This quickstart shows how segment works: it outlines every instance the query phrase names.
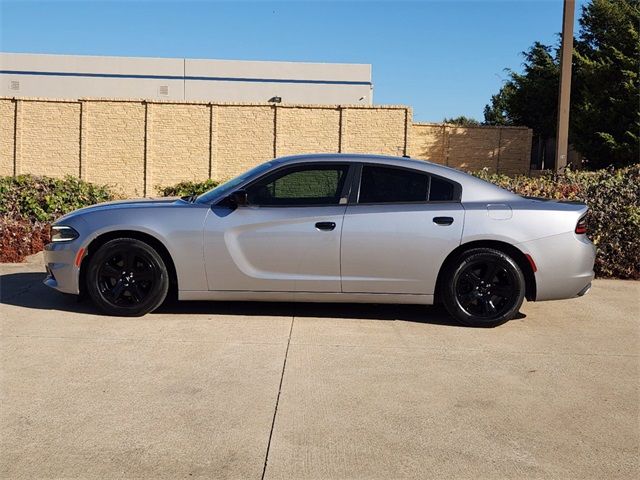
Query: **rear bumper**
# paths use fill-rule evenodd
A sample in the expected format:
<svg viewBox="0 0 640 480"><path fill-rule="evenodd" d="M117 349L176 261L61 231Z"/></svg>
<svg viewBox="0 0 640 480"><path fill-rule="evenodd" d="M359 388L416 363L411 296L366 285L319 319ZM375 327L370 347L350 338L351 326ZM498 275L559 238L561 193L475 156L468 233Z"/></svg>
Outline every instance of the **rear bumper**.
<svg viewBox="0 0 640 480"><path fill-rule="evenodd" d="M536 301L574 298L585 294L589 291L594 275L593 269L596 250L594 246L585 235L577 235L572 232L522 243L517 245L523 252L531 255L537 267L536 278Z"/></svg>
<svg viewBox="0 0 640 480"><path fill-rule="evenodd" d="M583 296L589 292L592 286L592 284L591 282L579 292L577 296L579 297Z"/></svg>

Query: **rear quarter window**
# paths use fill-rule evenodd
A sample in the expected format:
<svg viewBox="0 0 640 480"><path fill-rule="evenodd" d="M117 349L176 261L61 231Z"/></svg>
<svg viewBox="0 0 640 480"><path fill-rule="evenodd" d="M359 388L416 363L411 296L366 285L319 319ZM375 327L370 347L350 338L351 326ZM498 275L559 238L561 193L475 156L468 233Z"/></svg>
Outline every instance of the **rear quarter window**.
<svg viewBox="0 0 640 480"><path fill-rule="evenodd" d="M454 201L455 191L454 186L452 183L438 177L432 176L431 181L429 192L429 201Z"/></svg>

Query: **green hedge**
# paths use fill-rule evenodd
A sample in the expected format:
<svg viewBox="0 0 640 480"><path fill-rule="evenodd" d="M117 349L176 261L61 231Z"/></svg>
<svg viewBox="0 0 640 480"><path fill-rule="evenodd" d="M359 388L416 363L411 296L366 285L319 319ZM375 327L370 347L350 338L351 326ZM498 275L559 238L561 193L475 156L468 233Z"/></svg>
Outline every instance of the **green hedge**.
<svg viewBox="0 0 640 480"><path fill-rule="evenodd" d="M21 262L27 256L41 251L46 243L50 242L49 224L36 222L35 223L23 220L16 220L4 217L0 217L0 262Z"/></svg>
<svg viewBox="0 0 640 480"><path fill-rule="evenodd" d="M610 169L591 172L567 172L562 176L549 174L538 177L492 175L484 171L475 175L521 195L585 201L590 206L589 221L590 236L598 248L595 269L598 277L613 277L631 279L640 279L640 164L624 169L616 170ZM108 187L94 185L72 177L61 179L25 175L0 179L0 261L20 261L24 256L40 250L48 232L47 224L67 212L89 205L118 198ZM218 185L217 181L208 180L201 182L183 182L176 185L159 189L158 193L164 196L182 196L202 193Z"/></svg>
<svg viewBox="0 0 640 480"><path fill-rule="evenodd" d="M184 181L172 186L161 187L157 187L157 190L160 195L168 197L175 196L179 196L179 197L191 195L199 195L218 186L220 182L210 179L200 182Z"/></svg>
<svg viewBox="0 0 640 480"><path fill-rule="evenodd" d="M538 177L519 176L514 178L503 175L491 175L485 171L476 173L477 176L521 195L560 199L585 201L590 209L588 219L589 236L597 247L595 270L598 277L613 277L627 279L640 279L640 164L623 169L606 169L589 172L579 172L567 171L563 176L551 173Z"/></svg>
<svg viewBox="0 0 640 480"><path fill-rule="evenodd" d="M58 179L28 175L22 175L15 177L0 177L0 262L20 262L26 256L40 251L49 240L49 224L62 215L76 209L117 198L115 194L106 187L91 184L73 177Z"/></svg>
<svg viewBox="0 0 640 480"><path fill-rule="evenodd" d="M16 220L24 220L32 222L51 222L65 213L90 205L115 199L117 196L107 187L92 184L74 177L68 176L63 179L29 175L22 175L15 177L0 177L0 217L6 217Z"/></svg>
<svg viewBox="0 0 640 480"><path fill-rule="evenodd" d="M514 178L503 175L492 175L485 171L475 173L475 175L521 195L556 199L579 200L586 202L590 206L589 219L590 238L598 247L595 270L598 277L614 277L628 279L640 279L640 164L620 170L607 169L591 172L578 172L568 171L563 175L548 173L538 177L519 176ZM200 182L183 182L176 185L159 189L159 193L164 196L182 196L202 193L218 185L213 179Z"/></svg>

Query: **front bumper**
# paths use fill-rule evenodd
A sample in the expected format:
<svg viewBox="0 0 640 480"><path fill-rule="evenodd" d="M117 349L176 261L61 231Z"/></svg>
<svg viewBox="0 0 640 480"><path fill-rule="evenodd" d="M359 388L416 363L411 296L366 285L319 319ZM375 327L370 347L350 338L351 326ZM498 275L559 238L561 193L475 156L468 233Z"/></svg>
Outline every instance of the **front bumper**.
<svg viewBox="0 0 640 480"><path fill-rule="evenodd" d="M47 275L43 282L47 286L55 289L64 293L75 294L79 294L79 268L74 264L80 247L75 241L67 243L51 243L46 245L44 251L44 258Z"/></svg>

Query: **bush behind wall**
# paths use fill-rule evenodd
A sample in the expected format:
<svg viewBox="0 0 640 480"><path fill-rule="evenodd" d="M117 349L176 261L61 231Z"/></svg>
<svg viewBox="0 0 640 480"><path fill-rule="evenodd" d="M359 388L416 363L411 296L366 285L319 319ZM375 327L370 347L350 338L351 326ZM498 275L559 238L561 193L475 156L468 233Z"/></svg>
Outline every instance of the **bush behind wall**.
<svg viewBox="0 0 640 480"><path fill-rule="evenodd" d="M589 207L588 222L589 236L597 247L595 270L598 277L611 277L627 279L640 279L640 163L623 169L604 169L590 172L586 171L568 171L563 175L550 173L537 177L518 176L513 178L503 175L489 174L485 171L477 172L477 176L500 186L520 195L555 199L578 200L585 202Z"/></svg>
<svg viewBox="0 0 640 480"><path fill-rule="evenodd" d="M70 176L63 179L29 175L21 175L16 177L0 177L0 262L20 262L28 255L40 251L49 240L49 226L54 220L71 211L94 204L118 198L108 187L95 185Z"/></svg>
<svg viewBox="0 0 640 480"><path fill-rule="evenodd" d="M607 169L590 172L579 172L567 171L563 176L551 173L538 177L494 175L482 170L475 175L521 195L584 201L589 205L589 235L598 248L595 269L597 276L631 279L640 279L640 164L623 169ZM85 206L118 198L108 187L94 185L72 177L58 179L26 175L0 178L0 262L21 261L27 255L39 251L48 240L48 224L65 213ZM157 189L162 196L182 196L202 193L216 186L218 182L211 180L200 182L182 182L176 185Z"/></svg>

